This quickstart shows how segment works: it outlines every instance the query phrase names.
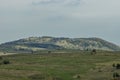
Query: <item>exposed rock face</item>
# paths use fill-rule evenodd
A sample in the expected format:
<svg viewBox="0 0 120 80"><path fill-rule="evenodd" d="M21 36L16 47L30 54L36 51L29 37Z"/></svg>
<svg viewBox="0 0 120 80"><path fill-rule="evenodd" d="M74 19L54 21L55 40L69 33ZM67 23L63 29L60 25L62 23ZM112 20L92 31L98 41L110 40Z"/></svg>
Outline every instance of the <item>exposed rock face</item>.
<svg viewBox="0 0 120 80"><path fill-rule="evenodd" d="M0 45L0 50L36 50L34 51L38 50L42 50L55 49L74 49L78 50L76 49L83 50L89 50L93 49L104 50L119 51L120 49L120 47L114 44L99 38L61 38L49 37L46 36L42 37L31 37L27 38L14 41L5 43Z"/></svg>

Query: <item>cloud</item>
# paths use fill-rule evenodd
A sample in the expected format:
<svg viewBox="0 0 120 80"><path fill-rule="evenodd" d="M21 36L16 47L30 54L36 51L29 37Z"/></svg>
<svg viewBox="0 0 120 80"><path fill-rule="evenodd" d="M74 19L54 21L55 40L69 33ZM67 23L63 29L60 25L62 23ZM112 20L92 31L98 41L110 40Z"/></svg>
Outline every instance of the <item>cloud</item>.
<svg viewBox="0 0 120 80"><path fill-rule="evenodd" d="M32 4L35 5L43 5L48 4L46 5L51 4L56 4L59 5L57 4L66 5L75 5L73 6L78 5L79 5L81 0L35 0L37 1L33 1Z"/></svg>
<svg viewBox="0 0 120 80"><path fill-rule="evenodd" d="M1 39L4 38L3 34L4 32L4 36L6 33L6 37L10 37L8 36L7 36L6 32L10 33L11 35L16 37L18 36L14 34L21 33L19 32L29 35L28 33L32 34L36 33L39 34L43 33L43 35L49 35L49 33L51 33L50 35L55 35L55 36L59 35L60 36L64 36L64 34L68 34L66 36L76 37L79 36L83 35L84 36L93 36L97 33L98 36L104 36L108 38L114 39L118 42L120 41L120 37L118 40L118 37L120 33L120 27L119 29L120 23L119 24L120 18L120 9L119 11L120 5L120 0L0 0L0 36L3 36ZM16 31L15 33L11 34L14 31L12 30ZM9 31L4 31L7 30ZM20 30L21 28L21 32Z"/></svg>

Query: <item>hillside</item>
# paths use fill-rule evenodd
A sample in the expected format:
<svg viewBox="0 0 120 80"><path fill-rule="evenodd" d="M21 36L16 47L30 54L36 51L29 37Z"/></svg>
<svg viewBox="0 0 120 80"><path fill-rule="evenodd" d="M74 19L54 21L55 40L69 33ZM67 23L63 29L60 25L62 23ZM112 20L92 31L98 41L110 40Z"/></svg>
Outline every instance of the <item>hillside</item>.
<svg viewBox="0 0 120 80"><path fill-rule="evenodd" d="M0 50L3 51L31 51L46 50L56 50L65 49L84 50L89 50L93 49L104 50L115 51L119 51L120 49L120 47L114 44L99 38L58 38L45 36L43 37L31 37L18 40L10 42L5 43L0 45Z"/></svg>
<svg viewBox="0 0 120 80"><path fill-rule="evenodd" d="M59 51L58 52L49 54L44 54L44 52L41 52L37 54L16 54L8 56L1 56L0 59L0 80L120 80L120 79L113 79L113 74L117 72L119 75L120 73L120 69L113 67L113 64L117 64L120 63L120 52L103 51L99 51L95 56L90 54L89 52L81 51L76 52L72 51L71 52L70 54L69 52L63 53L58 53ZM11 63L5 64L4 61L6 61L6 60L10 62Z"/></svg>

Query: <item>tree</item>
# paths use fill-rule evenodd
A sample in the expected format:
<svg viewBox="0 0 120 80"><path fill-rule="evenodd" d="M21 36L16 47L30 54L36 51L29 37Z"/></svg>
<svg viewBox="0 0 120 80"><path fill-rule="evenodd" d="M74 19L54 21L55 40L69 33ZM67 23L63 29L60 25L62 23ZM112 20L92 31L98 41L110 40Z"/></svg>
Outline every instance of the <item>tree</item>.
<svg viewBox="0 0 120 80"><path fill-rule="evenodd" d="M93 49L91 53L92 55L97 53L96 50L97 49Z"/></svg>

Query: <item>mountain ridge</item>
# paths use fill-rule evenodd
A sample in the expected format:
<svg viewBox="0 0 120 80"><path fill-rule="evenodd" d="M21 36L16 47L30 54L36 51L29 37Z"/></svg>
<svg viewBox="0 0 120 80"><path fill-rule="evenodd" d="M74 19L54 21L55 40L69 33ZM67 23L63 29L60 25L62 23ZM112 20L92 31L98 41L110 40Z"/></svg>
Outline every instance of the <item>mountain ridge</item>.
<svg viewBox="0 0 120 80"><path fill-rule="evenodd" d="M33 50L31 51L44 50L51 50L55 49L53 50L68 49L83 50L90 50L94 49L101 50L116 51L120 51L120 47L113 43L107 41L100 38L95 37L89 38L72 38L60 37L56 37L45 36L41 37L33 37L25 38L14 41L9 42L1 44L0 47L0 51L5 51L5 50L9 51L13 50L11 51L29 51Z"/></svg>

